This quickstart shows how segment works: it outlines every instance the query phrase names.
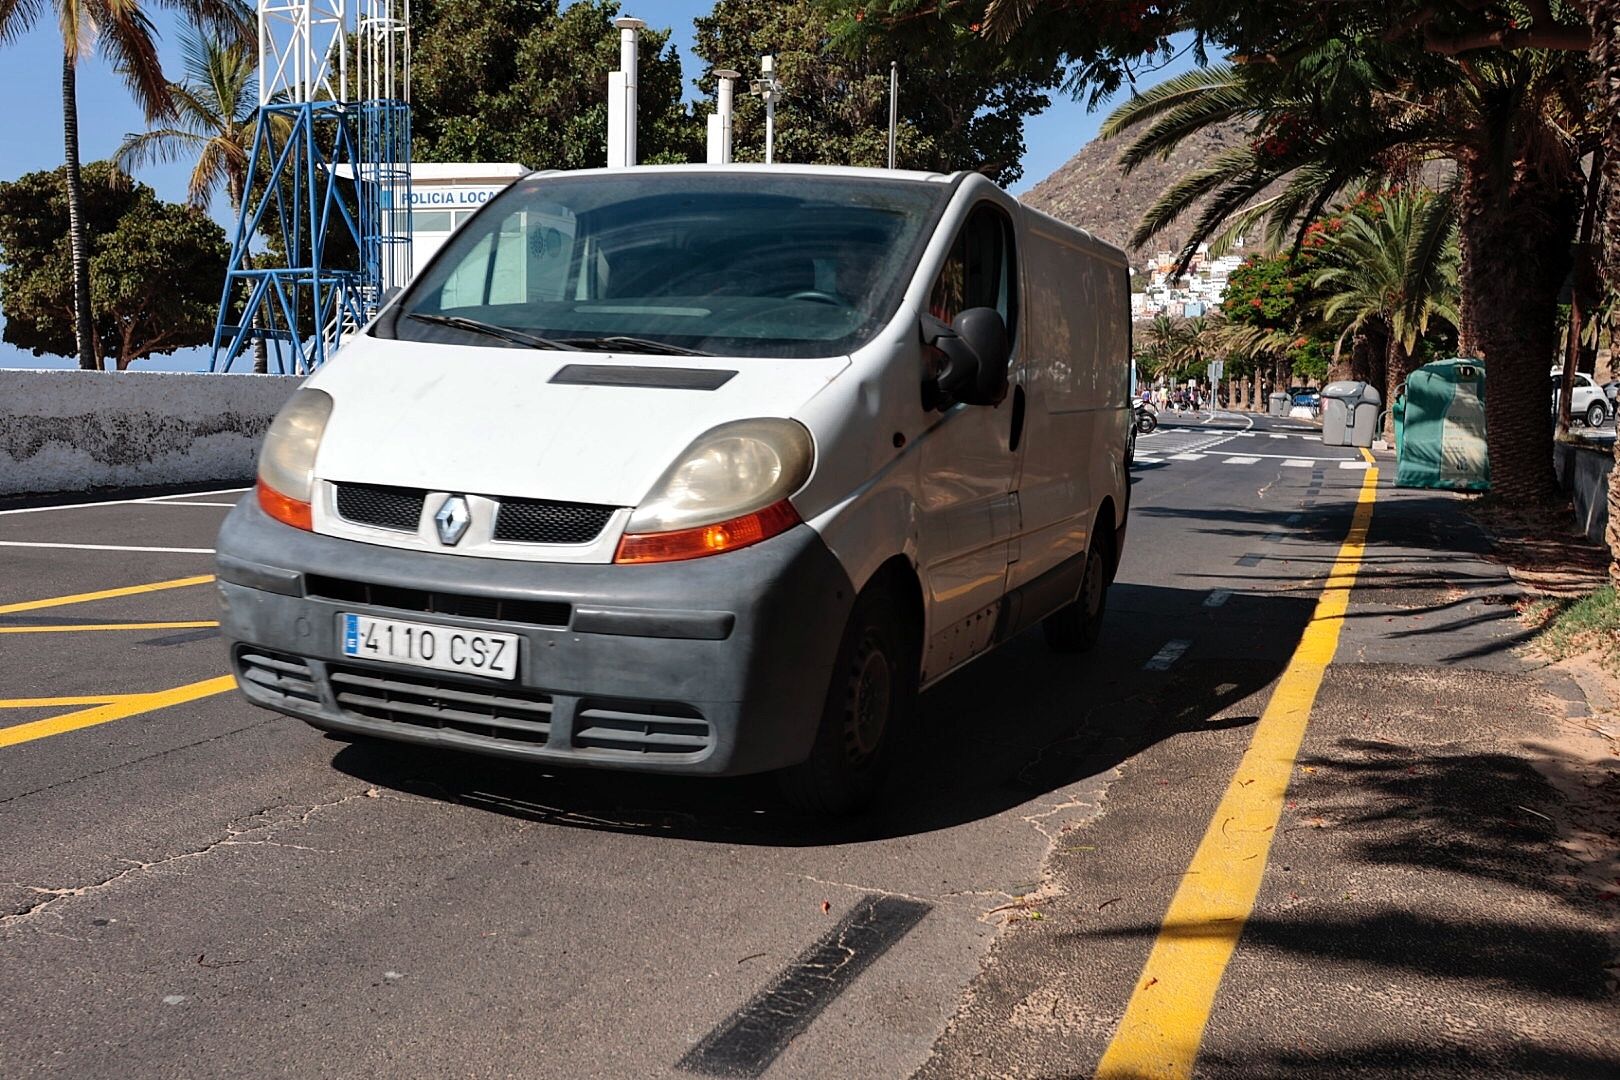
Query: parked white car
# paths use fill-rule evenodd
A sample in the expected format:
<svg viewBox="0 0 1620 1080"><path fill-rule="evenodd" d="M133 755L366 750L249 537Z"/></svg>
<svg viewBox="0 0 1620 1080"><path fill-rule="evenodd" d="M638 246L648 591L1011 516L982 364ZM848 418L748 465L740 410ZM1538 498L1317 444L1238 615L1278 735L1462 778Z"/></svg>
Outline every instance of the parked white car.
<svg viewBox="0 0 1620 1080"><path fill-rule="evenodd" d="M459 228L403 293L298 390L265 437L256 496L239 504L219 535L217 562L232 668L247 699L331 731L573 766L716 775L781 770L788 795L807 809L849 812L872 796L917 692L1039 622L1060 651L1093 645L1125 539L1129 490L1130 288L1124 252L1016 201L982 176L791 166L654 166L530 175L513 183Z"/></svg>
<svg viewBox="0 0 1620 1080"><path fill-rule="evenodd" d="M1588 374L1577 372L1572 390L1571 418L1584 422L1590 429L1599 427L1608 419L1612 406L1603 388ZM1552 408L1556 414L1563 373L1560 369L1552 369L1551 374L1552 396Z"/></svg>

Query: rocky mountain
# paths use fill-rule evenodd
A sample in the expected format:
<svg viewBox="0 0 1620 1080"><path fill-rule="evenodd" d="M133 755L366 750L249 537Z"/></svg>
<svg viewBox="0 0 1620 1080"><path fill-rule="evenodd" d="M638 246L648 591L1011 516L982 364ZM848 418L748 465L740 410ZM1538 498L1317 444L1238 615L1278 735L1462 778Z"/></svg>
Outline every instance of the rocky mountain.
<svg viewBox="0 0 1620 1080"><path fill-rule="evenodd" d="M1125 247L1143 214L1169 185L1225 147L1236 144L1245 137L1243 122L1232 122L1204 130L1183 142L1167 159L1151 159L1126 176L1117 159L1128 144L1126 137L1106 142L1095 140L1083 147L1073 158L1021 197L1023 202L1118 245ZM1188 212L1149 245L1146 255L1158 250L1178 251L1197 215ZM1139 260L1144 251L1131 250L1133 261Z"/></svg>

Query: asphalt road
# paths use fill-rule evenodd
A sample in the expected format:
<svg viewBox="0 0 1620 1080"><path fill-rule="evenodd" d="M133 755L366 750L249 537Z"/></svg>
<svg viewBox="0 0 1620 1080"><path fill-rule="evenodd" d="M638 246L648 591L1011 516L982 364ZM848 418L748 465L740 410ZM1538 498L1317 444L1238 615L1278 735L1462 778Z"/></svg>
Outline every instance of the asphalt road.
<svg viewBox="0 0 1620 1080"><path fill-rule="evenodd" d="M1300 422L1166 413L1164 428L1139 443L1128 547L1100 648L1082 659L1057 656L1028 634L925 695L923 735L875 814L835 826L787 814L764 779L701 781L556 771L385 745L345 744L223 692L169 705L125 697L199 684L226 671L214 629L214 586L204 582L38 608L25 603L209 574L212 537L238 491L0 512L0 1040L0 1076L426 1076L647 1077L667 1075L906 1076L926 1065L1006 921L1039 895L1052 838L1120 802L1107 873L1163 909L1242 750L1257 710L1292 655L1349 518L1366 463L1356 451L1326 448ZM1138 935L1101 952L1075 993L1118 1015L1149 944ZM99 708L129 715L6 746L8 728ZM1178 771L1135 767L1169 753L1202 766Z"/></svg>

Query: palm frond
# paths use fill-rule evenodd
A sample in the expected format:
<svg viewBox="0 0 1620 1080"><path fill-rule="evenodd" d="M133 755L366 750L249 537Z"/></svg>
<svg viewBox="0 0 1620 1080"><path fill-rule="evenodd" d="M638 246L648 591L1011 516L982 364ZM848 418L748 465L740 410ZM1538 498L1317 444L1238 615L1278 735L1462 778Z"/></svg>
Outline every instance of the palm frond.
<svg viewBox="0 0 1620 1080"><path fill-rule="evenodd" d="M1232 64L1218 64L1205 68L1198 68L1167 80L1139 94L1134 94L1106 117L1099 130L1099 138L1106 140L1114 138L1131 128L1158 117L1167 112L1198 101L1214 92L1241 89L1241 72Z"/></svg>
<svg viewBox="0 0 1620 1080"><path fill-rule="evenodd" d="M1166 188L1144 214L1130 240L1130 247L1141 246L1166 228L1201 199L1236 179L1254 172L1260 164L1252 149L1245 145L1223 149L1202 166L1188 173Z"/></svg>
<svg viewBox="0 0 1620 1080"><path fill-rule="evenodd" d="M48 0L0 0L0 45L8 44L27 34L49 9Z"/></svg>

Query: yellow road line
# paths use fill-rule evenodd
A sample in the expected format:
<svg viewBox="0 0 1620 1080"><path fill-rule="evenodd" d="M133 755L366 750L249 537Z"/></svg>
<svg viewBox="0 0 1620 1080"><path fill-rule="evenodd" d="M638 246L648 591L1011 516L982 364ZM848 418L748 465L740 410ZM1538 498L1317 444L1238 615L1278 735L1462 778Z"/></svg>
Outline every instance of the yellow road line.
<svg viewBox="0 0 1620 1080"><path fill-rule="evenodd" d="M0 615L87 602L103 599L148 593L202 584L213 581L214 575L201 575L183 578L85 593L0 605Z"/></svg>
<svg viewBox="0 0 1620 1080"><path fill-rule="evenodd" d="M64 632L149 630L204 628L218 627L218 621L172 621L167 622L90 624L76 625L71 624L0 627L0 634L55 633Z"/></svg>
<svg viewBox="0 0 1620 1080"><path fill-rule="evenodd" d="M1363 447L1364 448L1359 448L1364 460L1370 464L1374 464L1376 460L1370 449Z"/></svg>
<svg viewBox="0 0 1620 1080"><path fill-rule="evenodd" d="M1333 658L1362 556L1376 493L1377 469L1366 471L1351 525L1310 621L1257 726L1249 746L1179 886L1122 1019L1095 1072L1098 1080L1189 1078L1220 982L1256 899L1294 765L1322 679Z"/></svg>
<svg viewBox="0 0 1620 1080"><path fill-rule="evenodd" d="M107 704L121 701L134 697L145 696L138 694L117 694L108 695L0 699L0 709L45 708Z"/></svg>
<svg viewBox="0 0 1620 1080"><path fill-rule="evenodd" d="M16 745L137 715L221 693L235 686L234 677L227 675L201 681L158 692L132 695L121 700L32 722L0 728L0 748Z"/></svg>

